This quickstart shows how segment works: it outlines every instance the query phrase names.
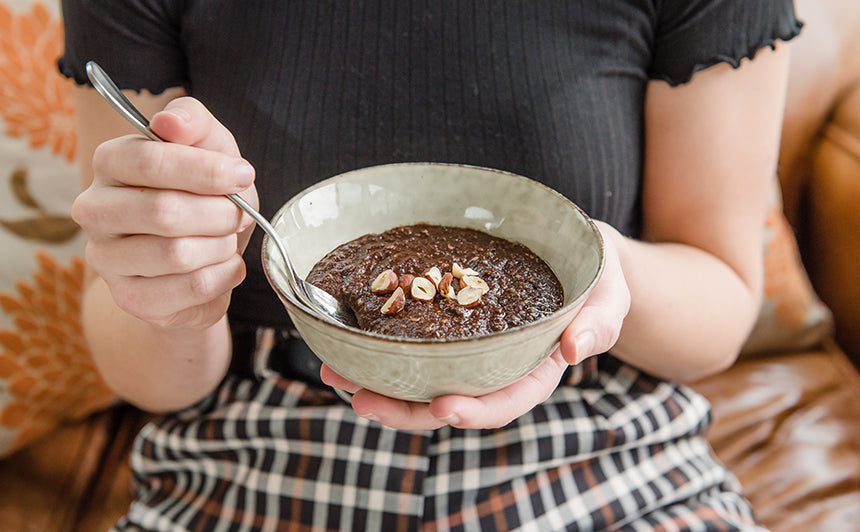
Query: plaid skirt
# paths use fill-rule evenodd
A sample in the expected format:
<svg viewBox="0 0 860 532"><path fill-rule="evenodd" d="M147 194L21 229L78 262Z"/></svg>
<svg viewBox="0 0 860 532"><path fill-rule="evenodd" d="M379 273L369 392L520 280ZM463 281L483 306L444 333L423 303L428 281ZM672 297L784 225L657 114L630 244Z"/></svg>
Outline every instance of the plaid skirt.
<svg viewBox="0 0 860 532"><path fill-rule="evenodd" d="M710 419L708 402L689 388L657 380L605 354L571 369L564 384L545 402L500 430L463 430L447 427L432 431L397 431L359 417L333 391L282 377L267 365L273 331L261 328L252 376L229 375L215 392L195 406L146 425L137 438L131 459L135 481L135 500L115 530L212 531L439 531L523 530L540 532L565 530L694 531L759 530L735 479L717 460L702 434Z"/></svg>

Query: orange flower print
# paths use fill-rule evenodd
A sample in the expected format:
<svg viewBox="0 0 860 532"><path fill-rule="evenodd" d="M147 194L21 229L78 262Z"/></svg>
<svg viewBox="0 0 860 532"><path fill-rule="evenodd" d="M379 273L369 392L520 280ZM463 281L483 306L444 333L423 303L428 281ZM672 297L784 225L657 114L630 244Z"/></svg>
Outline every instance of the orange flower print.
<svg viewBox="0 0 860 532"><path fill-rule="evenodd" d="M13 13L10 8L0 2L0 116L5 121L8 135L25 139L34 148L47 147L54 153L72 162L76 148L76 138L71 84L57 72L56 61L62 51L63 33L61 21L52 15L42 2L37 1L32 4L30 12Z"/></svg>
<svg viewBox="0 0 860 532"><path fill-rule="evenodd" d="M772 235L767 244L765 256L765 283L764 292L766 297L774 301L776 318L779 323L791 331L798 331L805 325L808 311L815 301L806 285L807 281L802 270L795 266L800 260L792 230L783 216L779 206L771 206L765 225Z"/></svg>
<svg viewBox="0 0 860 532"><path fill-rule="evenodd" d="M85 268L82 259L74 258L66 268L46 253L39 252L37 258L39 265L31 283L20 280L17 284L18 295L0 292L0 308L13 319L14 329L0 330L0 389L7 388L6 401L0 404L0 427L14 434L14 440L7 446L0 446L0 455L6 454L47 433L64 421L80 419L93 412L108 406L114 401L114 395L100 378L85 345L79 318L81 293Z"/></svg>

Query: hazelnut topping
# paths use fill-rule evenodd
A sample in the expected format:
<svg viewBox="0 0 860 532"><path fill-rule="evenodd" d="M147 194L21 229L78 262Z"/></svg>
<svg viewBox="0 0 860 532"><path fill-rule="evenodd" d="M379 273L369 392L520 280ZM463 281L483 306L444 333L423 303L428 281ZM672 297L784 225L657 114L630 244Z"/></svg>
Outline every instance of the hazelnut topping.
<svg viewBox="0 0 860 532"><path fill-rule="evenodd" d="M475 276L467 275L460 278L460 284L461 288L471 287L480 289L482 294L486 294L489 290L488 284L482 278Z"/></svg>
<svg viewBox="0 0 860 532"><path fill-rule="evenodd" d="M459 265L456 261L452 266L452 271L453 277L460 279L464 276L471 275L475 276L480 275L476 271L468 267L464 268Z"/></svg>
<svg viewBox="0 0 860 532"><path fill-rule="evenodd" d="M399 277L399 285L403 290L407 297L411 295L412 284L415 276L411 274L404 274Z"/></svg>
<svg viewBox="0 0 860 532"><path fill-rule="evenodd" d="M411 291L412 298L421 301L426 301L424 302L432 301L436 294L437 290L433 283L428 279L424 277L416 277L413 281Z"/></svg>
<svg viewBox="0 0 860 532"><path fill-rule="evenodd" d="M385 294L394 291L398 286L398 278L395 272L391 269L387 269L378 275L371 284L370 289L373 294Z"/></svg>
<svg viewBox="0 0 860 532"><path fill-rule="evenodd" d="M481 303L482 292L480 288L472 287L467 287L460 290L457 295L457 300L460 305L467 308L475 307Z"/></svg>
<svg viewBox="0 0 860 532"><path fill-rule="evenodd" d="M442 274L439 268L435 266L433 266L424 271L422 275L433 283L437 288L442 278Z"/></svg>
<svg viewBox="0 0 860 532"><path fill-rule="evenodd" d="M405 295L402 288L397 287L392 294L383 305L380 310L381 313L385 315L393 315L399 312L405 308L406 300Z"/></svg>

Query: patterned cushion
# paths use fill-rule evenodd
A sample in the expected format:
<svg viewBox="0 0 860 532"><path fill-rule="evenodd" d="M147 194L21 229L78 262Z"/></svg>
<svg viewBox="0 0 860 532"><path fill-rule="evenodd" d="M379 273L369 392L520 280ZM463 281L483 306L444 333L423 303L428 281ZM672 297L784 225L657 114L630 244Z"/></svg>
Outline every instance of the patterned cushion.
<svg viewBox="0 0 860 532"><path fill-rule="evenodd" d="M0 457L9 454L66 421L78 419L111 404L116 399L99 378L85 345L78 316L83 270L84 236L68 215L79 186L74 160L76 141L70 83L56 73L55 62L62 49L62 29L56 5L27 0L0 0L0 184L11 193L0 195L0 407ZM756 327L744 351L748 354L811 346L829 331L830 315L812 290L799 259L793 233L783 215L776 193L765 243L767 277L766 298Z"/></svg>
<svg viewBox="0 0 860 532"><path fill-rule="evenodd" d="M115 401L112 394L98 377L83 340L78 314L83 276L83 234L69 216L70 206L80 188L74 158L76 140L70 83L57 74L55 65L62 48L62 28L55 5L6 0L0 3L0 186L9 193L0 194L0 371L0 457L55 429L66 420L78 419Z"/></svg>
<svg viewBox="0 0 860 532"><path fill-rule="evenodd" d="M794 351L818 346L823 338L832 333L832 315L815 293L801 261L795 235L783 212L778 183L774 183L770 208L767 218L764 243L765 257L765 276L764 297L757 322L743 349L742 356L772 353L779 350Z"/></svg>

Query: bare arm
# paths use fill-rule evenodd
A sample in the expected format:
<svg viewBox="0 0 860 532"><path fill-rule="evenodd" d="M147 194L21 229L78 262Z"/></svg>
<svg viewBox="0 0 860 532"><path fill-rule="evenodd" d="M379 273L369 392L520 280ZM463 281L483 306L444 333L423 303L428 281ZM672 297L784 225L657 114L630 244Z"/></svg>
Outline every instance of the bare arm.
<svg viewBox="0 0 860 532"><path fill-rule="evenodd" d="M644 241L627 240L619 245L624 273L633 296L631 308L613 352L627 361L658 376L686 382L723 369L734 361L755 320L761 300L763 259L762 244L768 197L775 178L788 68L788 45L781 44L776 51L765 49L736 70L724 64L699 73L688 85L672 88L662 82L651 82L646 99L646 152L643 197Z"/></svg>
<svg viewBox="0 0 860 532"><path fill-rule="evenodd" d="M159 95L129 94L130 99L151 119L153 129L176 144L170 145L144 140L90 88L75 88L75 101L79 124L79 156L84 191L74 204L73 217L87 231L87 260L90 266L83 304L83 327L94 359L105 381L121 396L146 410L167 411L190 405L210 392L225 374L230 360L230 335L225 314L231 291L244 277L244 266L240 253L248 241L250 220L219 194L244 190L250 182L239 186L231 170L242 162L232 137L196 102L185 99L168 104L183 93L176 88ZM252 188L242 193L256 205L256 196ZM173 111L156 115L168 105Z"/></svg>

